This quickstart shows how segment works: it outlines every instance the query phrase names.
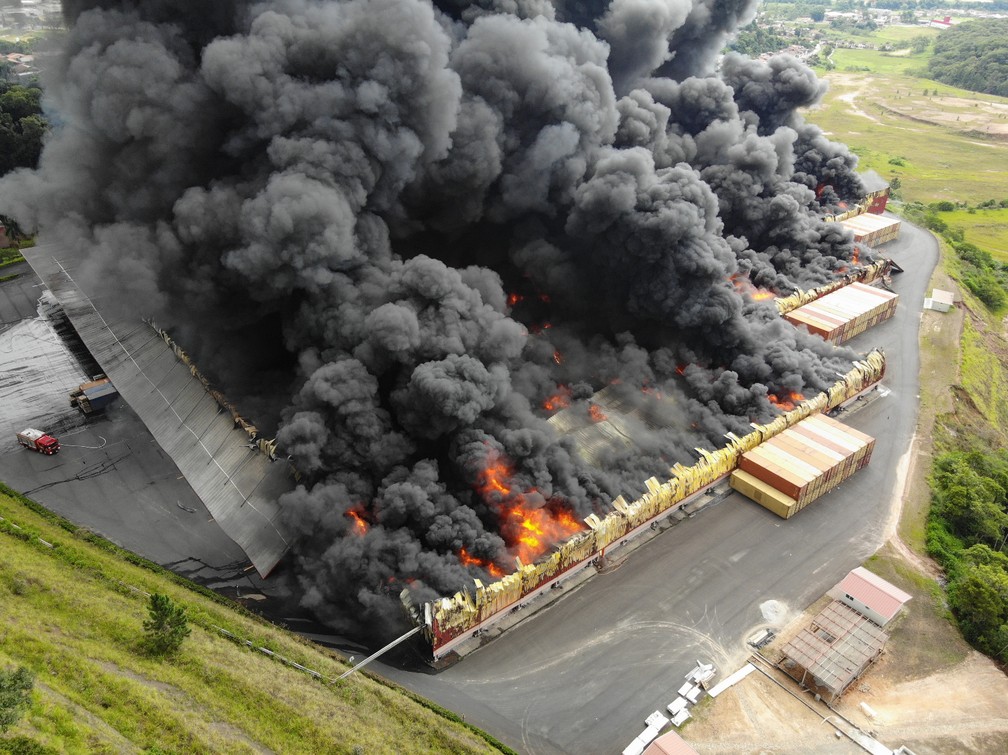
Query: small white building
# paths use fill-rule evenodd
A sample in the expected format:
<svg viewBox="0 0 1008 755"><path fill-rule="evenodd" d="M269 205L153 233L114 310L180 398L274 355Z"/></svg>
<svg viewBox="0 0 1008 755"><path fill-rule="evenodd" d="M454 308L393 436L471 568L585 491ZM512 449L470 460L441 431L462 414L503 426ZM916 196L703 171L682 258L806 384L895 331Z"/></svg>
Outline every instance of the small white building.
<svg viewBox="0 0 1008 755"><path fill-rule="evenodd" d="M912 596L896 587L863 567L857 567L829 592L829 596L855 610L880 627L886 626L899 612Z"/></svg>
<svg viewBox="0 0 1008 755"><path fill-rule="evenodd" d="M938 289L934 289L930 297L925 298L923 308L943 312L948 312L954 305L954 293Z"/></svg>

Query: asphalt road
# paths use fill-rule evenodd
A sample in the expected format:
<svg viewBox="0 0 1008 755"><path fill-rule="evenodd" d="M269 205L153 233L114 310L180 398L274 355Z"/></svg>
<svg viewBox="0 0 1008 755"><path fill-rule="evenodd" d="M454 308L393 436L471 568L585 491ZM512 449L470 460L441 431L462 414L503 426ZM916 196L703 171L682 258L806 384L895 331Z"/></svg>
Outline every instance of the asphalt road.
<svg viewBox="0 0 1008 755"><path fill-rule="evenodd" d="M918 331L925 288L938 258L938 246L931 234L904 223L900 239L881 249L907 271L893 277L893 288L901 297L896 316L847 344L862 353L880 345L888 356L884 384L892 393L843 418L844 422L877 438L870 467L787 522L735 493L631 552L616 570L595 577L454 666L436 675L380 666L381 673L458 713L520 751L530 753L619 753L644 727L644 717L669 703L696 659L713 660L725 676L741 665L747 654L745 641L758 627L784 625L881 546L888 516L899 497L897 468L909 449L916 423L918 390Z"/></svg>

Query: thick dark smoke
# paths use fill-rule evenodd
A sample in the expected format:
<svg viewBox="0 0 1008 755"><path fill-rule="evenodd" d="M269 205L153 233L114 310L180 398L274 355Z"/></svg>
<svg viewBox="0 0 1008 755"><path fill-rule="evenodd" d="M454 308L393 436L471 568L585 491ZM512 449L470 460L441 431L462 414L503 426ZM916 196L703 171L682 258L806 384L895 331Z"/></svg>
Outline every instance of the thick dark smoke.
<svg viewBox="0 0 1008 755"><path fill-rule="evenodd" d="M111 306L155 315L261 426L273 423L306 482L282 502L296 541L293 555L310 607L343 628L390 620L394 593L408 582L420 597L453 592L482 569L469 558L509 569L516 533L502 515L522 494L525 506L584 517L621 493L637 495L645 478L722 441L722 434L772 416L771 397L822 389L853 357L791 327L747 293L760 286L784 293L823 282L851 264L851 238L820 217L863 195L852 156L797 114L824 93L811 71L788 56L762 63L720 53L731 33L754 16L755 0L441 0L274 0L258 3L181 0L64 0L70 30L61 64L47 81L47 103L59 125L48 138L38 171L17 173L0 182L0 209L47 236L87 250L87 273ZM607 385L638 408L649 427L633 451L611 451L590 467L551 426L543 403L559 392L585 418L593 392ZM651 403L641 390L659 391L670 400ZM485 471L495 463L506 484Z"/></svg>

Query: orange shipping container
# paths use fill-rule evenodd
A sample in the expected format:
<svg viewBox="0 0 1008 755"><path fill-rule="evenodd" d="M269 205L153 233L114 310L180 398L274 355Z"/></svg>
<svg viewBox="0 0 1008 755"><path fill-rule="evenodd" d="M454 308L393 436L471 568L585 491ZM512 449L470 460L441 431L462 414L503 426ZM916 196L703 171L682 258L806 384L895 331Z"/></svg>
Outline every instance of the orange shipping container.
<svg viewBox="0 0 1008 755"><path fill-rule="evenodd" d="M838 485L868 463L874 447L874 439L823 415L813 415L797 425L784 431L741 456L738 468L744 473L731 483L735 488L779 514L788 517ZM781 504L787 499L794 500L794 506ZM766 492L771 488L778 492L772 495Z"/></svg>
<svg viewBox="0 0 1008 755"><path fill-rule="evenodd" d="M860 283L852 283L785 314L784 318L796 326L805 326L809 331L835 343L840 343L891 317L895 312L898 299L897 294Z"/></svg>

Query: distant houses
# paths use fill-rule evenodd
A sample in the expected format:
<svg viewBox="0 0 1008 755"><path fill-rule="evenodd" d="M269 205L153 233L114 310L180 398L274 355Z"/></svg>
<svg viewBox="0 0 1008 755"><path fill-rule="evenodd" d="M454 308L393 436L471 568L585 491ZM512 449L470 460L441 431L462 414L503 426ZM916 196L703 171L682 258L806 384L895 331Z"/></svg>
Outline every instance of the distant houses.
<svg viewBox="0 0 1008 755"><path fill-rule="evenodd" d="M26 78L38 75L39 70L35 65L35 56L31 54L17 53L10 53L0 57L8 63L10 73L9 77Z"/></svg>

